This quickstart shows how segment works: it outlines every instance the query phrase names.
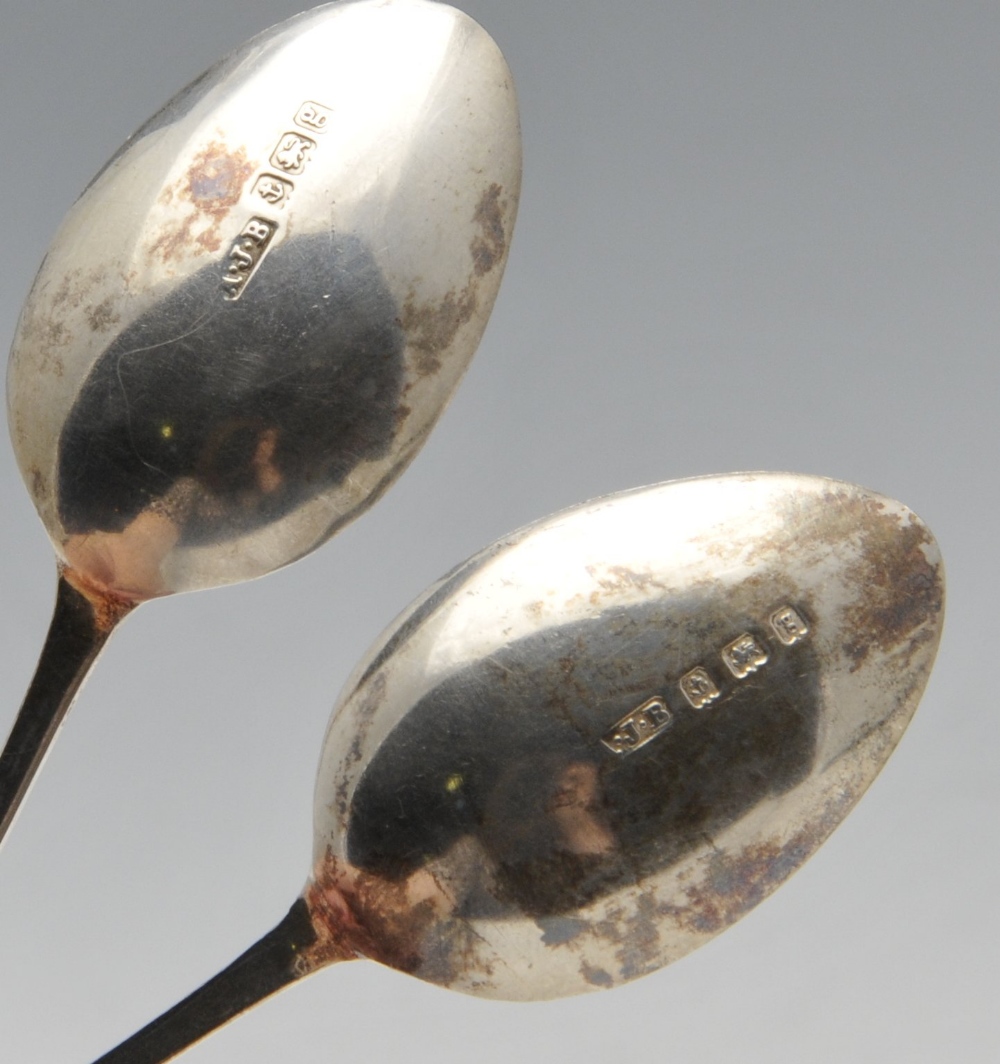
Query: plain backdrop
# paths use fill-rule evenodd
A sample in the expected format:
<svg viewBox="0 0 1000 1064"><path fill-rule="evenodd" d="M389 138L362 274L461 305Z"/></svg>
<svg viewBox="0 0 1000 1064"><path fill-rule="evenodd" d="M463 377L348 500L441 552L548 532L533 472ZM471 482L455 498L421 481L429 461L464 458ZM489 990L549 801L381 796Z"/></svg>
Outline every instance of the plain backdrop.
<svg viewBox="0 0 1000 1064"><path fill-rule="evenodd" d="M344 1061L593 1064L623 1060L751 1064L992 1063L1000 1050L998 770L998 337L1000 333L1000 7L995 0L843 0L820 2L471 0L464 5L501 43L520 90L525 148L524 195L506 278L480 353L435 434L403 479L374 510L309 559L256 583L157 602L139 611L117 634L77 703L0 857L0 1060L14 1064L86 1064L212 974L284 915L309 870L313 773L328 712L353 663L396 613L428 583L479 547L532 518L610 490L690 475L759 468L819 473L860 483L905 501L936 531L949 569L948 620L935 674L906 738L861 805L802 872L738 925L677 965L614 992L540 1005L497 1004L454 995L365 962L331 968L263 1005L188 1053L189 1064L321 1064ZM296 0L0 0L0 339L10 342L21 302L63 212L118 144L176 90L241 40L298 10ZM4 433L0 456L0 736L12 721L46 630L55 585L51 549L22 486Z"/></svg>

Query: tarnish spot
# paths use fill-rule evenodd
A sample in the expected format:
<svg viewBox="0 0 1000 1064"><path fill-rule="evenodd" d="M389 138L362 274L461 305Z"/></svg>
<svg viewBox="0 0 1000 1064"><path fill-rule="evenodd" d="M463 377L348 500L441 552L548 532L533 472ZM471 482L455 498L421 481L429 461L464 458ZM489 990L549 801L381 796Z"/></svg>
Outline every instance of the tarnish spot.
<svg viewBox="0 0 1000 1064"><path fill-rule="evenodd" d="M598 988L609 988L614 985L614 981L612 977L608 972L601 968L594 967L583 961L580 966L580 972L584 979L591 985Z"/></svg>
<svg viewBox="0 0 1000 1064"><path fill-rule="evenodd" d="M569 917L557 916L535 917L535 923L542 932L542 942L547 946L561 946L572 942L589 929L589 925L586 921Z"/></svg>
<svg viewBox="0 0 1000 1064"><path fill-rule="evenodd" d="M602 567L594 566L587 566L587 571L601 589L610 596L632 590L647 591L652 588L663 590L664 584L652 574L637 572L625 566L615 565Z"/></svg>
<svg viewBox="0 0 1000 1064"><path fill-rule="evenodd" d="M51 302L51 309L67 307L79 309L94 288L105 281L107 274L106 267L98 266L86 272L80 269L69 271L61 278L59 285L53 294Z"/></svg>
<svg viewBox="0 0 1000 1064"><path fill-rule="evenodd" d="M193 207L192 211L164 229L151 248L152 253L160 256L165 263L188 255L217 252L223 244L220 225L241 197L246 183L255 171L256 164L248 160L244 147L231 152L221 141L213 141L194 158L186 173L173 187L165 189L160 198L161 203L168 206L176 200L188 203Z"/></svg>
<svg viewBox="0 0 1000 1064"><path fill-rule="evenodd" d="M224 144L213 140L193 161L187 173L184 191L187 197L199 210L215 215L227 213L239 200L246 182L255 170L254 164L249 162L242 147L230 153Z"/></svg>
<svg viewBox="0 0 1000 1064"><path fill-rule="evenodd" d="M420 303L413 291L407 296L398 319L399 326L406 332L408 343L416 352L415 367L419 376L424 377L438 372L442 366L441 357L452 344L458 331L471 320L478 307L478 279L491 272L504 259L507 249L506 234L503 220L508 201L501 199L503 188L494 182L482 194L473 215L473 220L480 229L470 244L475 276L459 291L452 287L437 304Z"/></svg>
<svg viewBox="0 0 1000 1064"><path fill-rule="evenodd" d="M437 305L418 304L414 295L410 294L403 305L398 322L407 335L407 342L416 352L416 369L420 376L427 376L438 372L442 365L441 356L450 346L459 330L470 321L477 308L476 286L471 281L459 294L452 288Z"/></svg>
<svg viewBox="0 0 1000 1064"><path fill-rule="evenodd" d="M49 297L51 281L45 283L29 300L19 336L19 347L32 347L36 349L37 367L39 373L63 377L65 370L64 360L57 349L68 347L74 338L74 330L65 322L66 314L80 309L90 324L94 322L112 324L112 303L110 297L94 308L85 305L94 288L106 281L107 271L102 265L89 270L75 269L63 274Z"/></svg>
<svg viewBox="0 0 1000 1064"><path fill-rule="evenodd" d="M115 313L113 297L109 296L98 305L87 310L86 316L91 329L96 332L104 331L120 321L119 315Z"/></svg>
<svg viewBox="0 0 1000 1064"><path fill-rule="evenodd" d="M331 961L360 956L379 961L401 971L411 973L421 966L424 937L432 926L454 909L455 900L428 870L419 870L404 880L395 882L364 872L337 858L328 850L305 896L318 937L316 945L301 957L306 973Z"/></svg>
<svg viewBox="0 0 1000 1064"><path fill-rule="evenodd" d="M862 534L864 552L860 560L849 572L850 579L865 592L845 614L846 625L853 637L842 648L853 661L852 672L862 666L874 647L886 653L908 643L906 664L919 646L934 634L933 628L928 628L921 637L912 634L939 615L943 607L943 585L939 565L929 562L924 547L933 545L933 539L927 529L912 514L903 522L893 516L885 515L864 524Z"/></svg>
<svg viewBox="0 0 1000 1064"><path fill-rule="evenodd" d="M943 608L943 582L939 564L930 562L924 547L934 548L933 536L913 514L888 511L885 500L841 488L828 490L815 500L790 499L785 506L784 519L771 535L760 537L748 551L743 544L718 540L705 546L706 554L728 562L742 555L744 565L755 565L774 557L791 556L806 560L811 552L836 550L846 560L844 574L856 600L845 612L844 623L853 635L842 650L853 661L852 672L861 667L874 649L884 653L903 649L907 666L915 650L935 637L937 626L933 624Z"/></svg>
<svg viewBox="0 0 1000 1064"><path fill-rule="evenodd" d="M616 956L619 963L622 978L628 980L634 979L653 971L661 966L660 951L660 925L656 903L652 896L645 894L638 896L635 913L628 919L628 925L622 946Z"/></svg>
<svg viewBox="0 0 1000 1064"><path fill-rule="evenodd" d="M31 493L36 503L39 507L47 503L49 494L46 487L46 482L42 473L37 466L32 466L28 472L28 478Z"/></svg>
<svg viewBox="0 0 1000 1064"><path fill-rule="evenodd" d="M661 953L660 921L663 916L673 914L671 909L659 906L652 896L643 893L636 900L634 912L628 913L621 907L611 910L605 918L595 925L594 930L599 938L617 947L615 953L621 980L631 980L656 970L663 965Z"/></svg>
<svg viewBox="0 0 1000 1064"><path fill-rule="evenodd" d="M385 695L386 683L385 675L381 673L373 679L360 703L354 711L354 732L352 741L343 761L343 768L348 769L360 762L369 730ZM349 809L348 786L348 774L344 771L336 791L337 811L341 818L346 820Z"/></svg>
<svg viewBox="0 0 1000 1064"><path fill-rule="evenodd" d="M765 899L812 855L841 821L857 798L851 791L845 791L832 800L822 815L784 842L769 840L749 846L735 855L719 852L710 857L704 882L687 889L688 904L675 914L683 925L698 933L715 935L735 922Z"/></svg>
<svg viewBox="0 0 1000 1064"><path fill-rule="evenodd" d="M480 277L492 271L503 258L506 252L506 239L503 218L508 203L500 200L503 190L499 184L493 183L483 193L476 208L473 219L481 227L481 233L474 238L470 246L476 275Z"/></svg>
<svg viewBox="0 0 1000 1064"><path fill-rule="evenodd" d="M67 566L60 566L61 577L90 603L94 612L94 625L99 632L108 633L138 605L137 601L98 586L84 574Z"/></svg>

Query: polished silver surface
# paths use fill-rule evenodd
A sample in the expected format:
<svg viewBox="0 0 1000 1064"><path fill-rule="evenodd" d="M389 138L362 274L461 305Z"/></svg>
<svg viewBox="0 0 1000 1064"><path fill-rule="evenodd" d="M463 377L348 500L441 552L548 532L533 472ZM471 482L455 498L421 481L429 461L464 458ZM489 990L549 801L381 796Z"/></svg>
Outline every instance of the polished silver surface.
<svg viewBox="0 0 1000 1064"><path fill-rule="evenodd" d="M321 939L311 958L365 955L433 982L473 994L510 999L548 998L619 985L671 962L710 939L758 904L809 857L850 810L892 752L923 692L941 633L944 585L939 551L927 528L902 504L852 485L808 476L752 474L683 481L611 496L562 513L500 541L447 576L390 627L349 682L327 733L317 784L314 877L305 894Z"/></svg>
<svg viewBox="0 0 1000 1064"><path fill-rule="evenodd" d="M321 757L315 794L314 875L283 921L200 989L100 1058L97 1064L162 1064L260 1000L330 963L366 957L449 988L484 997L536 1000L610 988L662 967L717 935L764 899L808 858L849 812L888 758L916 708L933 664L943 621L944 575L938 547L924 524L899 502L846 483L808 476L744 474L668 483L598 499L523 529L474 556L434 585L393 623L362 661L335 707Z"/></svg>
<svg viewBox="0 0 1000 1064"><path fill-rule="evenodd" d="M352 0L300 15L252 39L182 91L128 141L77 201L53 242L22 313L7 374L10 429L22 473L62 563L92 588L133 601L257 577L303 556L372 503L413 457L452 393L481 337L503 274L519 194L520 146L517 106L509 71L494 42L472 19L452 8L423 0Z"/></svg>
<svg viewBox="0 0 1000 1064"><path fill-rule="evenodd" d="M445 406L482 336L503 272L518 201L521 163L518 111L511 77L498 48L478 23L454 9L424 0L348 0L293 18L252 39L194 81L128 140L79 198L53 241L22 312L7 371L9 421L20 470L58 554L60 601L79 592L92 608L79 630L88 638L67 668L58 626L53 624L32 686L0 756L0 841L5 834L77 690L114 626L137 602L261 576L308 553L374 502L412 459Z"/></svg>

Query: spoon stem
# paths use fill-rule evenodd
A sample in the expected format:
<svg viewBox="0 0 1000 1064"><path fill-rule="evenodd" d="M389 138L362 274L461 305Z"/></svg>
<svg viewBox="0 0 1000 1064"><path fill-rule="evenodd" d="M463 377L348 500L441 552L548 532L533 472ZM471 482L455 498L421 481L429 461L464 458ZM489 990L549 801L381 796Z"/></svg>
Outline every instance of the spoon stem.
<svg viewBox="0 0 1000 1064"><path fill-rule="evenodd" d="M131 608L131 604L88 597L75 587L65 573L60 572L54 613L33 679L0 757L0 844L10 827L41 763L79 689L115 626Z"/></svg>
<svg viewBox="0 0 1000 1064"><path fill-rule="evenodd" d="M259 1002L307 974L310 968L296 963L302 951L315 943L317 938L305 900L300 898L293 905L283 920L235 961L178 1004L99 1059L95 1064L162 1064Z"/></svg>

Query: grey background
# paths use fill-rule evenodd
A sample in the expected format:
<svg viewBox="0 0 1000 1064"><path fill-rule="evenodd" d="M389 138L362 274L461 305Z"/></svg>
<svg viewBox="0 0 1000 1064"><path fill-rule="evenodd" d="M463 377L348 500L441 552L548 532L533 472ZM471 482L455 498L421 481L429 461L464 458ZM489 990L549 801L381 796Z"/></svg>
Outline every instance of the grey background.
<svg viewBox="0 0 1000 1064"><path fill-rule="evenodd" d="M331 968L267 1003L189 1053L190 1064L374 1060L464 1062L658 1060L685 1062L986 1062L998 1059L998 839L997 404L1000 9L994 0L789 3L472 0L463 4L501 43L520 87L526 160L520 221L497 311L466 381L422 455L376 509L311 558L257 583L145 606L115 637L64 729L0 859L0 1058L20 1064L89 1061L215 972L282 916L309 869L312 776L329 707L356 659L394 615L429 582L486 542L535 517L602 492L671 478L741 469L785 469L850 479L907 501L937 533L950 570L949 618L936 672L907 738L857 811L797 876L739 925L675 966L613 993L526 1007L466 999L366 963ZM65 209L123 138L184 83L245 37L297 10L297 1L3 0L0 9L0 335L7 344L32 276ZM5 444L0 450L0 734L12 721L46 629L55 584L50 550Z"/></svg>

